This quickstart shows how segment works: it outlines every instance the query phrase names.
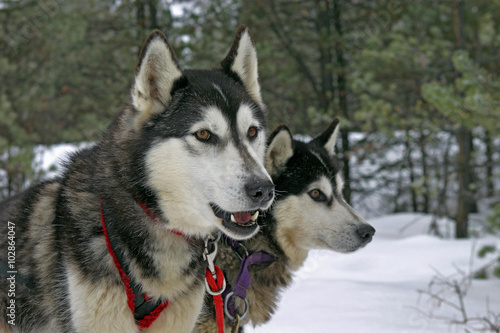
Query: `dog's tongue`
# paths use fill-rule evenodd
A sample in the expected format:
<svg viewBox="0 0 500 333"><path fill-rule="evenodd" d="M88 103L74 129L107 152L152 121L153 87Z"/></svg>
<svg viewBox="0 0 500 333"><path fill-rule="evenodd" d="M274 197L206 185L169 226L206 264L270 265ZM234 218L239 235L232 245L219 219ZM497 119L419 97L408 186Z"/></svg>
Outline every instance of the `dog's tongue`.
<svg viewBox="0 0 500 333"><path fill-rule="evenodd" d="M252 216L250 212L235 212L237 213L233 213L233 215L235 219L238 224L245 224L251 221Z"/></svg>

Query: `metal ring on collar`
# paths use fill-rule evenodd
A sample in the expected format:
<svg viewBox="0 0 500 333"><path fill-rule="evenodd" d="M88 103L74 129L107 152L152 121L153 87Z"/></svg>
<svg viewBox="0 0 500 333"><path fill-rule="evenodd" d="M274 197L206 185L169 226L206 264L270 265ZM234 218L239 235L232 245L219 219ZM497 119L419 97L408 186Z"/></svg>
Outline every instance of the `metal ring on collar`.
<svg viewBox="0 0 500 333"><path fill-rule="evenodd" d="M224 291L226 288L226 281L224 277L223 281L223 285L220 289L216 291L212 291L210 286L209 285L207 280L205 278L205 284L208 295L209 294L213 296L221 295Z"/></svg>
<svg viewBox="0 0 500 333"><path fill-rule="evenodd" d="M229 312L228 309L228 304L230 299L234 294L233 290L226 295L224 302L224 311L227 317L232 321L235 319ZM240 317L240 320L243 320L246 316L248 313L249 308L249 304L246 298L243 300L245 304L245 309L243 313Z"/></svg>
<svg viewBox="0 0 500 333"><path fill-rule="evenodd" d="M221 232L217 232L216 237L214 238L210 237L208 238L208 242L214 244L212 243L217 243L221 238L222 234Z"/></svg>
<svg viewBox="0 0 500 333"><path fill-rule="evenodd" d="M233 251L240 260L243 260L243 254L242 256L238 250L241 248L244 250L244 254L247 258L249 255L248 249L242 244L244 243L238 242L239 246L239 248Z"/></svg>

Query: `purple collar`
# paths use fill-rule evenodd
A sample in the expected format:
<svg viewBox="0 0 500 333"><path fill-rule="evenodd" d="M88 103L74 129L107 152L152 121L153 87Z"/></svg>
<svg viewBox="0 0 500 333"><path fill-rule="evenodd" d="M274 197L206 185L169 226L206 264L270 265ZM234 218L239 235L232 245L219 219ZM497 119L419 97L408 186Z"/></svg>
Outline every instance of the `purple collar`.
<svg viewBox="0 0 500 333"><path fill-rule="evenodd" d="M239 271L235 282L232 288L227 288L223 294L225 311L226 315L232 322L237 312L232 297L236 296L245 301L246 308L244 312L240 317L241 320L245 317L248 311L248 303L246 299L246 295L252 281L249 270L249 266L253 265L271 263L277 259L272 255L263 251L260 251L255 253L249 254L244 246L239 242L229 238L225 238L227 242L238 255L241 259ZM241 249L244 249L245 254L241 254Z"/></svg>

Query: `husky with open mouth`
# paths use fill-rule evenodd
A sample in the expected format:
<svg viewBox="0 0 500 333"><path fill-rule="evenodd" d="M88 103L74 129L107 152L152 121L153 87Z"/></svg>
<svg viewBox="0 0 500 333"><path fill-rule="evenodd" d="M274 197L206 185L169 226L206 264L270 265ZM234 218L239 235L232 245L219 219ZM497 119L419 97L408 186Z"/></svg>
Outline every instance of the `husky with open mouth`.
<svg viewBox="0 0 500 333"><path fill-rule="evenodd" d="M256 50L247 27L241 26L229 52L216 70L181 70L164 34L155 30L146 41L136 67L130 102L115 118L98 143L72 155L61 177L38 184L0 204L1 234L15 233L15 239L0 238L0 274L9 276L10 252L15 253L14 283L2 277L0 284L0 327L15 332L120 332L191 332L202 307L204 292L203 238L219 231L235 239L248 239L258 232L260 226L256 222L260 211L268 209L274 198L274 186L264 166L266 140L264 107L258 81ZM13 285L15 290L14 311L9 292Z"/></svg>
<svg viewBox="0 0 500 333"><path fill-rule="evenodd" d="M277 197L271 209L258 219L263 231L251 239L239 241L225 237L226 244L220 246L216 263L223 271L228 281L228 287L224 295L224 307L226 312L225 331L231 331L233 326L239 324L241 333L245 324L260 325L270 320L278 305L281 292L292 283L293 274L304 262L311 249L325 249L343 253L353 252L365 246L371 241L375 231L343 198L342 162L334 151L338 130L339 119L335 119L329 128L309 143L294 140L287 126L280 126L270 135L269 146L266 156L266 167L272 177L276 187ZM215 309L210 298L206 296L205 307L193 333L207 333L216 331ZM239 323L235 323L236 315L241 316Z"/></svg>

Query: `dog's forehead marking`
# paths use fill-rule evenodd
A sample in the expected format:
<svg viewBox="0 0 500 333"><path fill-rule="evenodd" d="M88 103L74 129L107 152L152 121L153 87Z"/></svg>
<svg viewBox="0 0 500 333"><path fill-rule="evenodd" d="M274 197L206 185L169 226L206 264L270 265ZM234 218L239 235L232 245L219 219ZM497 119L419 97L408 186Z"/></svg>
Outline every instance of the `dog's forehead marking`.
<svg viewBox="0 0 500 333"><path fill-rule="evenodd" d="M220 136L228 135L229 128L229 124L227 120L224 116L219 108L215 106L210 106L205 108L203 114L203 118L199 121L195 123L191 127L191 132L195 132L201 129L206 129Z"/></svg>
<svg viewBox="0 0 500 333"><path fill-rule="evenodd" d="M336 187L336 190L338 195L342 195L342 193L344 185L344 180L342 175L341 170L336 170L334 178ZM332 169L330 165L329 167L317 152L312 151L311 153L318 159L328 173L330 173ZM333 174L332 176L332 181L333 179Z"/></svg>
<svg viewBox="0 0 500 333"><path fill-rule="evenodd" d="M239 107L236 119L237 130L241 139L242 149L240 150L240 154L245 162L250 166L253 166L257 168L262 176L270 179L270 177L266 171L264 165L261 161L264 159L265 149L265 144L263 144L263 140L265 140L265 134L260 121L256 118L251 105L243 103ZM247 137L248 129L252 126L256 127L261 131L253 143L250 142Z"/></svg>
<svg viewBox="0 0 500 333"><path fill-rule="evenodd" d="M213 83L212 84L212 85L220 94L224 100L227 105L229 105L229 103L226 96L225 95L222 90L217 84Z"/></svg>
<svg viewBox="0 0 500 333"><path fill-rule="evenodd" d="M311 152L319 161L323 166L326 169L324 170L329 170L328 166L326 164L318 153L314 151L311 151Z"/></svg>
<svg viewBox="0 0 500 333"><path fill-rule="evenodd" d="M255 117L251 106L247 104L241 104L238 111L237 116L237 124L238 130L242 135L246 135L247 132L250 126L255 126L260 127L260 123Z"/></svg>

